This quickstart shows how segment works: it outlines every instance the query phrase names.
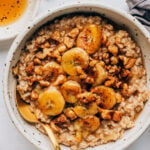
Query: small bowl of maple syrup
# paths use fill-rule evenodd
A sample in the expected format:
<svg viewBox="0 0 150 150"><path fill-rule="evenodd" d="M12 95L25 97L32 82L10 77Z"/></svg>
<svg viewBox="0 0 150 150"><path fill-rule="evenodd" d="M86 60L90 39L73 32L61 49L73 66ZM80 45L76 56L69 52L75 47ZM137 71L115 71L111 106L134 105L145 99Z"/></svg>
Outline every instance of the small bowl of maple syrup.
<svg viewBox="0 0 150 150"><path fill-rule="evenodd" d="M0 0L0 41L2 41L14 38L15 37L28 25L28 23L32 21L36 15L39 7L40 1L41 0Z"/></svg>

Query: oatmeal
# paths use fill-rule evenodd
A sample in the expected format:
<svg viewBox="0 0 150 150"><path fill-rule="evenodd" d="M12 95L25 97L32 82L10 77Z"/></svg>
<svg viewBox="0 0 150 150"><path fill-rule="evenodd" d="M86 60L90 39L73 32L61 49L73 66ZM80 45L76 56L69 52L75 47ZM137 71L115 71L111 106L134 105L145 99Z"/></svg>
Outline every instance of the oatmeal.
<svg viewBox="0 0 150 150"><path fill-rule="evenodd" d="M148 98L149 93L146 84L146 74L142 59L141 50L133 40L127 31L118 28L107 20L95 15L91 16L87 15L71 15L54 21L42 27L33 35L31 39L27 41L25 46L21 53L20 59L13 69L14 76L16 77L17 83L17 91L23 101L27 102L30 106L32 111L36 116L39 121L48 124L52 129L56 136L59 143L68 146L72 149L81 149L107 143L121 138L125 130L135 126L135 118L140 111L144 108L144 105ZM39 124L35 125L40 131L45 132Z"/></svg>

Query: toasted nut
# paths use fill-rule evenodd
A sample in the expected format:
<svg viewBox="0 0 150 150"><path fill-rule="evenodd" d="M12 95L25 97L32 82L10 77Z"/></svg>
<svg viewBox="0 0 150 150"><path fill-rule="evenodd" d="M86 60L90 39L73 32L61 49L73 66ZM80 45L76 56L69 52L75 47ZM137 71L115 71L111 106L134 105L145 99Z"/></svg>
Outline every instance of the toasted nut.
<svg viewBox="0 0 150 150"><path fill-rule="evenodd" d="M37 58L35 58L34 61L35 64L40 65L42 64L41 60Z"/></svg>
<svg viewBox="0 0 150 150"><path fill-rule="evenodd" d="M84 103L89 103L97 100L97 95L90 92L85 92L77 95L78 100Z"/></svg>
<svg viewBox="0 0 150 150"><path fill-rule="evenodd" d="M117 122L121 120L123 113L118 111L115 111L113 115L113 116L112 120L117 121Z"/></svg>
<svg viewBox="0 0 150 150"><path fill-rule="evenodd" d="M115 56L117 56L118 52L118 47L114 45L110 45L109 47L108 45L108 51L111 53Z"/></svg>
<svg viewBox="0 0 150 150"><path fill-rule="evenodd" d="M134 65L136 61L136 59L132 58L133 59L129 59L128 63L125 65L125 68L128 69L132 68Z"/></svg>
<svg viewBox="0 0 150 150"><path fill-rule="evenodd" d="M131 76L131 72L128 70L123 70L121 74L121 77L126 78L132 77Z"/></svg>
<svg viewBox="0 0 150 150"><path fill-rule="evenodd" d="M122 86L122 88L123 88L121 92L123 95L124 96L129 96L128 93L129 95L128 90L128 86L125 82Z"/></svg>
<svg viewBox="0 0 150 150"><path fill-rule="evenodd" d="M102 44L105 44L107 41L107 36L104 34L102 34Z"/></svg>
<svg viewBox="0 0 150 150"><path fill-rule="evenodd" d="M47 40L47 42L43 43L40 47L44 49L45 48L50 48L50 44Z"/></svg>
<svg viewBox="0 0 150 150"><path fill-rule="evenodd" d="M109 87L115 84L116 80L116 78L111 76L108 77L109 80L105 81L105 84L104 85Z"/></svg>
<svg viewBox="0 0 150 150"><path fill-rule="evenodd" d="M53 84L54 85L59 85L64 83L65 81L66 83L67 78L66 80L66 76L62 75L59 75Z"/></svg>
<svg viewBox="0 0 150 150"><path fill-rule="evenodd" d="M61 44L60 43L56 49L58 51L61 53L66 51L67 50L66 46L62 43Z"/></svg>
<svg viewBox="0 0 150 150"><path fill-rule="evenodd" d="M120 93L116 93L116 99L117 103L121 103L123 98L122 97Z"/></svg>
<svg viewBox="0 0 150 150"><path fill-rule="evenodd" d="M96 60L91 60L89 64L92 68L93 67L99 62Z"/></svg>
<svg viewBox="0 0 150 150"><path fill-rule="evenodd" d="M123 113L119 111L111 110L110 110L99 108L99 111L102 119L106 119L115 121L119 122L121 120Z"/></svg>
<svg viewBox="0 0 150 150"><path fill-rule="evenodd" d="M119 58L121 60L122 60L124 65L126 65L128 62L129 60L130 59L124 56L120 55Z"/></svg>
<svg viewBox="0 0 150 150"><path fill-rule="evenodd" d="M101 115L102 120L103 119L112 119L112 117L110 111L108 110L103 109L99 108L99 111Z"/></svg>
<svg viewBox="0 0 150 150"><path fill-rule="evenodd" d="M41 52L37 52L39 53L36 53L36 57L39 59L44 59L47 55Z"/></svg>
<svg viewBox="0 0 150 150"><path fill-rule="evenodd" d="M26 69L25 69L28 74L32 74L34 69L34 63L32 62L28 62L30 63L27 63Z"/></svg>
<svg viewBox="0 0 150 150"><path fill-rule="evenodd" d="M79 33L79 29L77 28L72 29L68 34L68 36L69 36L73 38L77 37L77 36Z"/></svg>
<svg viewBox="0 0 150 150"><path fill-rule="evenodd" d="M70 108L66 108L64 111L64 114L71 120L73 120L77 118L77 116L74 111L73 108L69 107Z"/></svg>
<svg viewBox="0 0 150 150"><path fill-rule="evenodd" d="M31 100L37 100L39 96L37 92L33 90L31 93Z"/></svg>
<svg viewBox="0 0 150 150"><path fill-rule="evenodd" d="M73 47L75 43L74 39L73 39L69 37L64 37L64 43L68 48L72 48Z"/></svg>
<svg viewBox="0 0 150 150"><path fill-rule="evenodd" d="M41 66L35 66L34 70L35 74L40 75L42 75L43 69L43 67Z"/></svg>
<svg viewBox="0 0 150 150"><path fill-rule="evenodd" d="M84 83L93 84L94 82L94 78L89 76L87 76L84 81L86 82Z"/></svg>
<svg viewBox="0 0 150 150"><path fill-rule="evenodd" d="M113 56L109 59L111 60L111 64L115 65L118 64L118 60L117 57Z"/></svg>
<svg viewBox="0 0 150 150"><path fill-rule="evenodd" d="M51 84L47 81L42 80L38 82L40 83L40 85L44 87L47 87Z"/></svg>
<svg viewBox="0 0 150 150"><path fill-rule="evenodd" d="M54 119L53 121L57 124L64 123L68 122L68 121L67 117L63 114L61 114L61 115Z"/></svg>
<svg viewBox="0 0 150 150"><path fill-rule="evenodd" d="M55 31L51 36L51 39L55 40L59 42L61 42L60 32L59 31Z"/></svg>

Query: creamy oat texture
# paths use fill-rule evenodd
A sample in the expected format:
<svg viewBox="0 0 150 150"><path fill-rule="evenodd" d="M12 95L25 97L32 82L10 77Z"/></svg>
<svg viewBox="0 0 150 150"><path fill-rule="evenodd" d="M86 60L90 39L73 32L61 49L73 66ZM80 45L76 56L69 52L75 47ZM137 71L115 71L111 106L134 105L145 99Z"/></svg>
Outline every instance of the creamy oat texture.
<svg viewBox="0 0 150 150"><path fill-rule="evenodd" d="M19 61L13 69L14 76L16 77L17 83L17 90L23 100L31 105L31 110L40 121L50 125L58 139L59 143L69 146L72 149L82 149L114 141L122 137L125 130L134 127L136 117L143 108L145 103L148 98L148 90L146 84L146 74L142 59L142 55L140 49L131 37L127 31L118 28L107 20L95 15L91 16L87 15L71 15L54 21L40 28L31 39L26 42L26 45L22 51ZM41 126L37 123L36 127L45 134L45 132Z"/></svg>

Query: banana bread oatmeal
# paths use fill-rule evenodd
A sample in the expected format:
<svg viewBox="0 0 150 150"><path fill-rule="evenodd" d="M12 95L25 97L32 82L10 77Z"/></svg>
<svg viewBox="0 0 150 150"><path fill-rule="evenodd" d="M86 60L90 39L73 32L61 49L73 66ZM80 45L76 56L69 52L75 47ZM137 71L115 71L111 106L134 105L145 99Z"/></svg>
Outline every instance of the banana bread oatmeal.
<svg viewBox="0 0 150 150"><path fill-rule="evenodd" d="M142 55L140 49L130 36L128 32L117 27L108 21L108 20L96 15L71 15L53 21L42 27L35 33L31 39L27 41L25 46L21 53L20 59L13 69L13 73L17 81L17 90L22 100L29 104L31 107L31 111L35 114L39 121L48 124L53 130L59 142L60 143L68 146L72 149L82 149L114 141L122 137L124 131L135 126L135 119L137 115L143 108L149 94L146 84L146 74L142 59ZM35 126L40 130L44 132L39 123Z"/></svg>

